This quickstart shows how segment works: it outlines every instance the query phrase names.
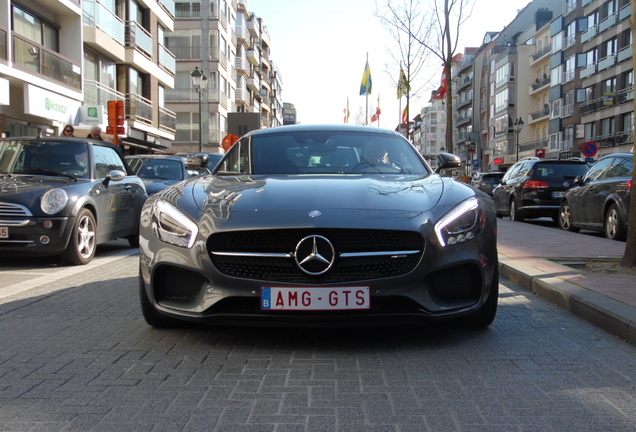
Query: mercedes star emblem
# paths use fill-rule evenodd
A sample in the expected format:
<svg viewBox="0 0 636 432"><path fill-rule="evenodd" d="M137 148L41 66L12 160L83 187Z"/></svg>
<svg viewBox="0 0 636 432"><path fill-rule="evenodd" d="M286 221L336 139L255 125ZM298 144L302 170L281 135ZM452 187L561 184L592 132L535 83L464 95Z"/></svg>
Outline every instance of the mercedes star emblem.
<svg viewBox="0 0 636 432"><path fill-rule="evenodd" d="M296 247L294 256L297 266L305 273L311 275L320 275L325 273L332 267L335 257L335 251L333 246L327 238L317 235L311 235L300 240Z"/></svg>

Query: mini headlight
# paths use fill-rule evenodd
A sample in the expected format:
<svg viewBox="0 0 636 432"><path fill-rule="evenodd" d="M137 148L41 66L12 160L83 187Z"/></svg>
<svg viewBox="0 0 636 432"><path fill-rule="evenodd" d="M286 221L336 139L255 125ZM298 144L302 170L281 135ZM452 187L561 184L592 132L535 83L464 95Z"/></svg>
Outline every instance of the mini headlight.
<svg viewBox="0 0 636 432"><path fill-rule="evenodd" d="M68 196L66 192L62 189L52 189L44 194L41 199L41 207L42 211L48 214L52 215L57 213L61 211L66 205L68 201Z"/></svg>
<svg viewBox="0 0 636 432"><path fill-rule="evenodd" d="M473 197L462 202L445 214L435 225L435 231L441 246L453 245L473 239L480 231L483 225L481 215L483 211L479 201Z"/></svg>
<svg viewBox="0 0 636 432"><path fill-rule="evenodd" d="M152 230L155 236L162 241L180 247L189 248L193 245L198 232L198 227L190 218L173 205L161 200L156 200L153 206L152 219Z"/></svg>

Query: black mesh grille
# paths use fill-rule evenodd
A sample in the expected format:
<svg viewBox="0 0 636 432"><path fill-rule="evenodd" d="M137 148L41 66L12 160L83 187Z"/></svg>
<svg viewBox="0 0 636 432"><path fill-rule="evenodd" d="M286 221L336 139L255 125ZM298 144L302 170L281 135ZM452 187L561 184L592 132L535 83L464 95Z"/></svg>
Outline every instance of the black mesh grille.
<svg viewBox="0 0 636 432"><path fill-rule="evenodd" d="M407 273L417 265L423 252L423 240L419 233L406 231L338 229L323 230L317 229L300 229L298 230L264 230L218 233L212 235L208 240L208 251L213 252L256 253L284 253L292 255L301 239L311 235L319 235L328 238L335 248L337 257L331 269L325 274L318 276L311 276L304 273L299 269L293 258L271 258L240 256L224 256L210 253L210 258L219 271L230 276L257 280L313 284L341 282L397 276ZM420 251L417 253L397 258L389 255L345 258L338 255L349 253L403 251L409 250Z"/></svg>

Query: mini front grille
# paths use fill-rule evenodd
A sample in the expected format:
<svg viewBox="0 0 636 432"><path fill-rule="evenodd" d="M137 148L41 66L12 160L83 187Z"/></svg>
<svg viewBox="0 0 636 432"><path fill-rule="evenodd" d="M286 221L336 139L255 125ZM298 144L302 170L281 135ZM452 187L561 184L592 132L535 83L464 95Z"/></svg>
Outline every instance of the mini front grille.
<svg viewBox="0 0 636 432"><path fill-rule="evenodd" d="M331 229L291 229L289 230L263 230L217 233L208 238L208 250L213 263L221 273L234 277L267 281L304 284L329 284L362 280L392 277L405 274L413 270L421 258L424 248L424 241L418 232L382 230ZM294 253L299 242L304 238L313 235L323 236L330 241L336 253L332 266L323 274L313 275L303 272L296 263Z"/></svg>
<svg viewBox="0 0 636 432"><path fill-rule="evenodd" d="M31 217L32 213L25 207L17 204L8 203L4 203L0 202L0 217Z"/></svg>

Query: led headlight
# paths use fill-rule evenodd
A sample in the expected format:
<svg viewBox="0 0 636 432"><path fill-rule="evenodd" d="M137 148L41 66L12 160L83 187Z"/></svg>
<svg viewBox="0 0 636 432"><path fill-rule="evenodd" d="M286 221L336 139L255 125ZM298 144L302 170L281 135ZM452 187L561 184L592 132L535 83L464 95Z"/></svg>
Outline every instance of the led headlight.
<svg viewBox="0 0 636 432"><path fill-rule="evenodd" d="M477 198L472 197L460 203L443 216L435 225L435 232L439 241L441 246L453 245L471 240L479 233L484 224L483 211Z"/></svg>
<svg viewBox="0 0 636 432"><path fill-rule="evenodd" d="M198 227L190 218L173 205L161 200L156 200L153 207L152 218L152 231L157 238L167 243L180 247L189 248L193 245L198 232Z"/></svg>
<svg viewBox="0 0 636 432"><path fill-rule="evenodd" d="M52 189L44 194L41 199L41 207L42 211L48 214L52 215L57 213L61 211L66 205L68 201L68 196L66 192L62 189Z"/></svg>

